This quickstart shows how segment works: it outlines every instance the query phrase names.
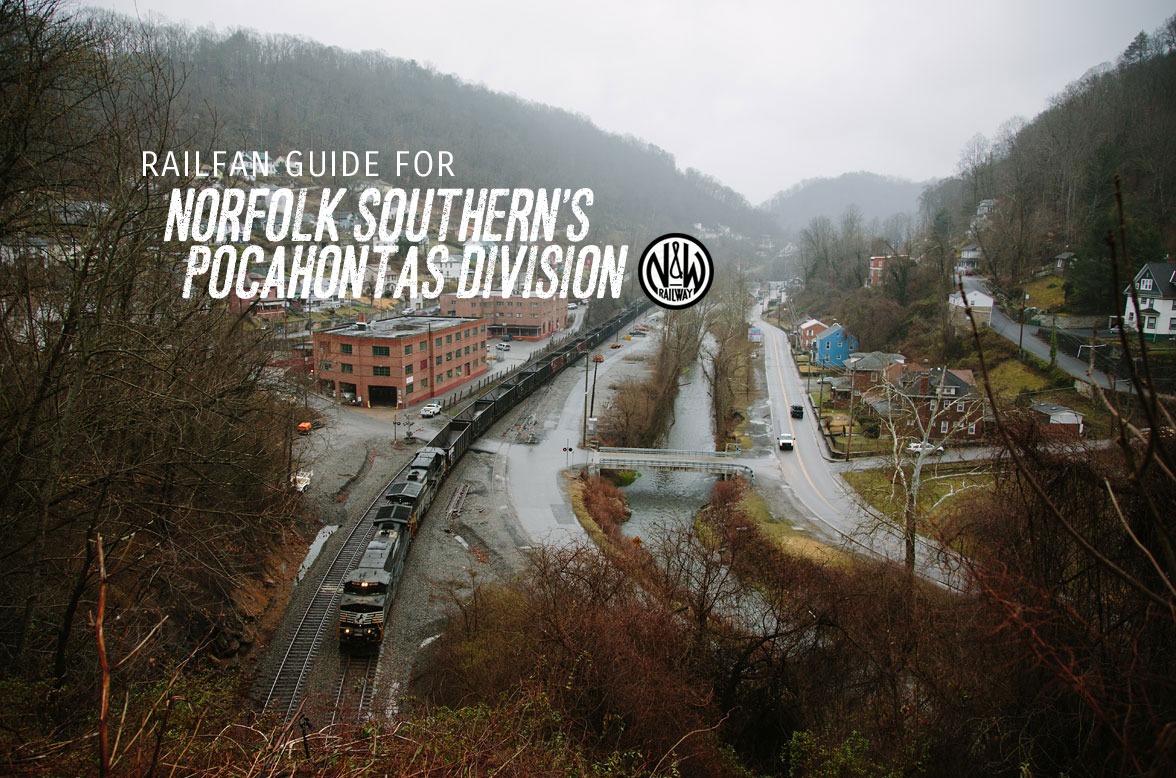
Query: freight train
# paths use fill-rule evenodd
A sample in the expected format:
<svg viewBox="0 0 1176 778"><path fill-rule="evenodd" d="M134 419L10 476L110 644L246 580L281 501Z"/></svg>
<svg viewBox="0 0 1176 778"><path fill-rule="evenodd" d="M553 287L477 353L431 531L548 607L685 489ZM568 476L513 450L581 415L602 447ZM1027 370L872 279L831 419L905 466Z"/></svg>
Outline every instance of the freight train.
<svg viewBox="0 0 1176 778"><path fill-rule="evenodd" d="M374 534L357 564L344 579L337 634L341 649L356 652L376 652L383 639L385 623L412 539L446 477L474 440L536 389L588 351L598 346L635 319L649 306L645 301L629 305L612 318L538 358L455 413L447 424L385 488L384 496L362 520L371 524Z"/></svg>

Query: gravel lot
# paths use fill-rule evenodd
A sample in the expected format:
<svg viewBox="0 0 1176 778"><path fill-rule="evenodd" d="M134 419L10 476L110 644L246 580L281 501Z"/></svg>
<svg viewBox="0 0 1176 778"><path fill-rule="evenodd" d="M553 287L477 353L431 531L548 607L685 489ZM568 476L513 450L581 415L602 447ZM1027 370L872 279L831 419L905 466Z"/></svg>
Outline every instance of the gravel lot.
<svg viewBox="0 0 1176 778"><path fill-rule="evenodd" d="M542 388L483 436L448 477L413 541L389 620L379 666L373 711L393 711L419 668L423 643L439 632L456 599L468 595L474 582L510 579L522 566L529 539L516 520L507 491L499 447L511 445L515 420L525 416L548 392ZM289 606L259 667L258 679L266 679L279 662L304 609L349 530L389 482L431 435L448 421L445 417L423 420L411 411L401 411L399 421L412 421L411 429L418 438L412 444L403 442L404 425L393 427L394 411L343 407L314 397L311 404L323 414L324 428L299 439L296 455L298 469L314 471L306 498L323 525L340 524L290 597ZM334 640L334 614L306 684L307 714L315 727L329 723L341 670L341 657ZM464 483L470 487L459 516L449 523L444 515L452 494Z"/></svg>

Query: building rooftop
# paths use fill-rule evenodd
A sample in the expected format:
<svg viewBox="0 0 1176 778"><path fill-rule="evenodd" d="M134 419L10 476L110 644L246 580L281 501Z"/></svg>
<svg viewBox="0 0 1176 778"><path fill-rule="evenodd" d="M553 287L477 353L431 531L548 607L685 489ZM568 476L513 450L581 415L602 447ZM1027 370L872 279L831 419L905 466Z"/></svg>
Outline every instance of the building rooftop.
<svg viewBox="0 0 1176 778"><path fill-rule="evenodd" d="M326 330L323 332L338 336L395 339L418 336L433 330L440 330L464 324L478 322L482 320L473 318L430 316L410 316L406 315L370 322L359 322Z"/></svg>

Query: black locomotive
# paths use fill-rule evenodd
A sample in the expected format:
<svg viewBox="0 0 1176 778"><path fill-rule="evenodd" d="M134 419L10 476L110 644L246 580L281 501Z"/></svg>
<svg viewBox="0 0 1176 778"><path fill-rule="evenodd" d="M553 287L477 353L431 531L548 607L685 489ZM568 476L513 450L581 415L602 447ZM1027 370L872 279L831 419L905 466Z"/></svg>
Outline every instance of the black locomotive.
<svg viewBox="0 0 1176 778"><path fill-rule="evenodd" d="M359 563L344 580L337 635L342 649L360 651L377 650L383 638L384 626L412 539L420 522L438 493L445 478L473 441L537 388L587 352L608 339L640 315L649 303L639 302L628 306L611 319L535 360L455 413L447 424L386 487L384 496L363 520L371 523L374 533Z"/></svg>

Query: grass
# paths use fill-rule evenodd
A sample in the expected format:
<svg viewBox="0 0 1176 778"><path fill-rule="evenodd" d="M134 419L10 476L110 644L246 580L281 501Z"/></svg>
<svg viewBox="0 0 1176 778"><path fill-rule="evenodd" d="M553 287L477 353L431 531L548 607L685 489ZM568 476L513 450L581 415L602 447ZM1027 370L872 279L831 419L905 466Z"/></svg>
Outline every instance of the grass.
<svg viewBox="0 0 1176 778"><path fill-rule="evenodd" d="M922 519L933 526L937 516L961 501L991 488L994 482L993 475L986 473L975 475L961 473L957 476L929 482L924 481L919 491L919 503L924 514ZM892 517L900 517L904 509L904 497L901 482L892 485L893 470L886 468L846 472L842 474L847 483L875 510L884 515ZM941 502L933 511L927 512L927 508L954 490L959 493ZM928 475L935 475L934 471Z"/></svg>
<svg viewBox="0 0 1176 778"><path fill-rule="evenodd" d="M1007 359L990 368L988 375L994 394L999 398L1010 399L1024 392L1038 392L1049 386L1049 380L1032 368L1014 359Z"/></svg>
<svg viewBox="0 0 1176 778"><path fill-rule="evenodd" d="M1029 296L1028 305L1049 312L1061 310L1065 305L1065 296L1061 279L1054 277L1044 277L1033 281L1025 286L1025 291Z"/></svg>
<svg viewBox="0 0 1176 778"><path fill-rule="evenodd" d="M847 555L833 547L812 538L800 531L793 528L789 522L777 520L762 497L752 488L745 491L739 507L750 520L754 521L762 532L785 551L823 563L842 565L848 564L851 560Z"/></svg>

